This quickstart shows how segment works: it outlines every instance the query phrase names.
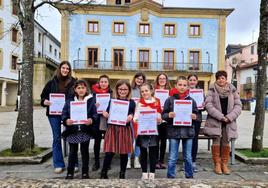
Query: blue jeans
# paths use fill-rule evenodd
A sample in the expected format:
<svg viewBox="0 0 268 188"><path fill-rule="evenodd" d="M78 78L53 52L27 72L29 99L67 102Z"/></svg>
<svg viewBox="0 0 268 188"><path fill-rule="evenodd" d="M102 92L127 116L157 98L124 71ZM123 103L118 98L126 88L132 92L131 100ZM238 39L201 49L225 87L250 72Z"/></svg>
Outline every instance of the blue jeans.
<svg viewBox="0 0 268 188"><path fill-rule="evenodd" d="M191 178L193 177L192 158L191 154L192 146L192 139L169 139L169 156L168 165L167 178L175 178L176 176L176 163L178 159L178 155L180 140L182 140L183 152L183 157L185 172L185 177L187 178Z"/></svg>
<svg viewBox="0 0 268 188"><path fill-rule="evenodd" d="M53 154L53 162L54 168L64 168L65 166L65 165L62 152L61 137L61 116L48 116L48 117L51 127L53 135L53 142L52 146Z"/></svg>

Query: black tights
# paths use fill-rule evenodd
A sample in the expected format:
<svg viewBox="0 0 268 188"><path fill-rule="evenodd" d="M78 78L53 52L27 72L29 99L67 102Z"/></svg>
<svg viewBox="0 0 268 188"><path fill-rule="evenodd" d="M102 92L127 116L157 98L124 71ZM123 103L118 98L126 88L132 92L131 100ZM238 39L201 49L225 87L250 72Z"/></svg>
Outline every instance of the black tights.
<svg viewBox="0 0 268 188"><path fill-rule="evenodd" d="M150 146L149 149L149 153L150 167L150 171L151 173L155 173L155 168L157 160L157 158L158 146ZM142 169L142 172L145 173L147 172L147 162L148 148L140 147L141 154L140 155L140 161Z"/></svg>
<svg viewBox="0 0 268 188"><path fill-rule="evenodd" d="M107 172L109 167L111 164L111 162L115 153L110 152L106 152L105 154L105 158L104 158L102 171L105 172ZM126 168L128 160L128 154L120 154L120 172L125 172L126 170Z"/></svg>
<svg viewBox="0 0 268 188"><path fill-rule="evenodd" d="M95 162L99 162L100 156L100 148L102 137L103 132L101 131L97 131L95 136L94 147L94 152Z"/></svg>
<svg viewBox="0 0 268 188"><path fill-rule="evenodd" d="M80 149L82 160L82 172L84 173L88 173L89 159L89 150L88 152L89 145L89 141L84 142L80 143ZM78 144L75 144L69 143L70 150L69 154L68 163L68 169L72 172L75 166L76 161L77 162Z"/></svg>
<svg viewBox="0 0 268 188"><path fill-rule="evenodd" d="M165 153L166 153L167 133L166 126L168 125L165 123L160 123L162 124L158 125L159 137L159 145L156 147L158 147L157 152L157 160L162 163L164 163Z"/></svg>

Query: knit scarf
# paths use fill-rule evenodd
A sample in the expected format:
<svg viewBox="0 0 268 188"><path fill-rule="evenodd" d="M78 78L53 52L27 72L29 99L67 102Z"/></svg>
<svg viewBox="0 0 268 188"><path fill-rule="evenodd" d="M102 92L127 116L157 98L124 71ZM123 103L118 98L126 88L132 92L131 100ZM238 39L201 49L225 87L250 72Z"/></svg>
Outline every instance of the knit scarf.
<svg viewBox="0 0 268 188"><path fill-rule="evenodd" d="M189 90L187 90L183 93L180 93L176 88L172 88L170 91L170 96L174 96L177 100L178 99L184 100L189 94Z"/></svg>
<svg viewBox="0 0 268 188"><path fill-rule="evenodd" d="M154 102L149 102L151 103L145 101L145 99L141 98L139 102L140 103L142 104L142 107L149 107L153 109L156 109L158 113L161 113L161 107L160 100L156 98L153 98L152 101Z"/></svg>
<svg viewBox="0 0 268 188"><path fill-rule="evenodd" d="M105 93L109 93L109 88L104 89L104 90L100 88L99 84L98 83L94 85L93 84L92 89L93 91L98 94Z"/></svg>
<svg viewBox="0 0 268 188"><path fill-rule="evenodd" d="M229 95L231 91L230 88L230 84L228 83L224 86L220 87L222 86L219 86L216 82L214 85L216 90L218 93L221 99L222 98L227 98Z"/></svg>

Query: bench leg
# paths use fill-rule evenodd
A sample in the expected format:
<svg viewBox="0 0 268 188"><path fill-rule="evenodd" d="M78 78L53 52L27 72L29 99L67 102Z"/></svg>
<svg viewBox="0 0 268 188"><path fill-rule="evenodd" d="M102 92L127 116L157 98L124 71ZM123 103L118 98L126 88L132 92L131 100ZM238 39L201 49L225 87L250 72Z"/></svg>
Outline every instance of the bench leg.
<svg viewBox="0 0 268 188"><path fill-rule="evenodd" d="M235 139L231 139L231 164L234 165L235 163Z"/></svg>

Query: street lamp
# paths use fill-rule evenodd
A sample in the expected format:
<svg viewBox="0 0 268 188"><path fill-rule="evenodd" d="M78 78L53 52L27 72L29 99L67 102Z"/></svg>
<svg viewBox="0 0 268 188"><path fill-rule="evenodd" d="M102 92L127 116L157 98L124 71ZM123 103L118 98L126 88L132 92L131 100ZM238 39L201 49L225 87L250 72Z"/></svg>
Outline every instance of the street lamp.
<svg viewBox="0 0 268 188"><path fill-rule="evenodd" d="M184 53L185 52L181 51L182 59L182 63L184 63Z"/></svg>
<svg viewBox="0 0 268 188"><path fill-rule="evenodd" d="M207 50L206 53L208 57L207 56L208 62L209 65L210 63L210 54Z"/></svg>
<svg viewBox="0 0 268 188"><path fill-rule="evenodd" d="M77 56L78 68L80 65L79 66L80 61L80 56L79 58L81 48L79 47L77 51Z"/></svg>
<svg viewBox="0 0 268 188"><path fill-rule="evenodd" d="M133 52L131 48L130 53L130 61L132 64L132 52Z"/></svg>
<svg viewBox="0 0 268 188"><path fill-rule="evenodd" d="M16 107L15 111L18 111L20 103L21 86L21 72L23 61L17 61L16 66L17 64L18 76L18 83L17 92Z"/></svg>
<svg viewBox="0 0 268 188"><path fill-rule="evenodd" d="M104 52L104 61L106 61L106 57L107 49L105 47Z"/></svg>
<svg viewBox="0 0 268 188"><path fill-rule="evenodd" d="M158 63L158 50L154 51L156 52L156 63Z"/></svg>

